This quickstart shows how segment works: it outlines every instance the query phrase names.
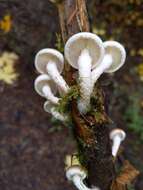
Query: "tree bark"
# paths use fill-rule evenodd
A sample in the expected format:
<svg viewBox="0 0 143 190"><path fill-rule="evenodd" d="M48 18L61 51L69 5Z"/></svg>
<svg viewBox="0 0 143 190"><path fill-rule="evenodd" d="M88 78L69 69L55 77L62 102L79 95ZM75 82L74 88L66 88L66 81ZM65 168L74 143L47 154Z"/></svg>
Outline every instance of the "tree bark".
<svg viewBox="0 0 143 190"><path fill-rule="evenodd" d="M111 149L109 137L109 119L106 113L104 103L104 97L103 92L99 84L96 84L93 95L92 104L96 109L85 115L81 115L78 111L77 106L75 101L72 102L72 116L74 124L74 132L77 143L80 161L83 166L85 166L88 171L88 178L87 182L89 186L96 186L104 190L109 190L113 181L115 177L115 171L112 157L111 153ZM88 18L87 13L85 0L64 0L57 4L59 12L60 23L62 36L64 44L68 38L74 34L84 31L89 32L90 30ZM65 78L67 82L70 86L75 84L74 74L75 70L70 67L69 64L65 64Z"/></svg>

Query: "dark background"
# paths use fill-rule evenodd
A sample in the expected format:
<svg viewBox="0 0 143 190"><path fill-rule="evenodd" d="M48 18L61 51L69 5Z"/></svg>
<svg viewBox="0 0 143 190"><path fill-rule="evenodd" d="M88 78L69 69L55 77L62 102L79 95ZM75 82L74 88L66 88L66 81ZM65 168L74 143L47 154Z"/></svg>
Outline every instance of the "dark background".
<svg viewBox="0 0 143 190"><path fill-rule="evenodd" d="M59 123L51 122L51 116L44 112L43 107L44 99L38 96L33 88L34 79L38 76L34 67L34 57L37 51L43 48L48 47L56 48L60 49L61 43L60 31L56 7L47 0L0 0L0 190L53 190L74 189L65 179L64 162L65 155L70 154L75 150L75 145L70 132L69 128L63 126ZM127 53L126 65L113 75L103 75L100 80L102 86L106 91L109 103L109 114L114 123L110 128L117 127L122 128L127 132L127 136L126 140L123 144L123 154L124 158L129 160L141 173L135 182L135 187L130 186L130 190L143 190L143 144L143 70L143 0L129 0L121 1L109 0L105 1L99 0L87 1L89 17L93 31L97 34L104 40L114 39L120 42L125 46ZM20 75L8 84L6 79L11 76L12 72L7 72L6 66L12 63L7 60L6 64L1 61L5 52L17 54L18 59L13 66L14 72ZM8 31L2 26L2 22L11 23ZM9 20L5 22L5 16L10 16Z"/></svg>

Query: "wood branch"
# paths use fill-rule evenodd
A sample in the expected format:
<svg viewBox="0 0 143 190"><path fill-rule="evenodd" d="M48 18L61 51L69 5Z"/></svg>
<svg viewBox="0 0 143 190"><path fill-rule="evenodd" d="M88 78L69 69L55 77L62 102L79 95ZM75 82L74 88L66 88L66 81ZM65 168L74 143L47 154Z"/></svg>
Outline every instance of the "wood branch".
<svg viewBox="0 0 143 190"><path fill-rule="evenodd" d="M111 154L111 149L109 137L109 128L108 130L109 119L105 111L104 106L104 98L102 90L99 84L97 84L94 91L93 96L94 101L92 105L96 107L96 111L92 111L85 116L79 114L75 100L72 103L72 114L74 125L74 132L78 147L80 162L87 168L89 176L87 181L88 185L93 185L97 186L103 190L109 190L113 180L115 177L115 173L114 166ZM86 7L85 0L65 0L58 4L59 16L62 36L64 44L68 38L74 34L83 31L88 31L90 30L87 13ZM64 75L66 80L70 86L75 84L74 74L75 70L70 67L69 64L65 64L65 71Z"/></svg>

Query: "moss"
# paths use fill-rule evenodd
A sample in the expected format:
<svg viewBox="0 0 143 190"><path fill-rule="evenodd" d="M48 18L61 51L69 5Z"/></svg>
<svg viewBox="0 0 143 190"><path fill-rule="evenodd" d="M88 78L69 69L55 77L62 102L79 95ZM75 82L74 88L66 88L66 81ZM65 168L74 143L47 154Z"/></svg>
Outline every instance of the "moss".
<svg viewBox="0 0 143 190"><path fill-rule="evenodd" d="M61 113L66 113L70 111L71 109L71 102L73 99L77 99L79 95L79 90L78 86L75 85L71 87L68 93L64 96L63 96L59 102L59 104L56 108L57 111Z"/></svg>
<svg viewBox="0 0 143 190"><path fill-rule="evenodd" d="M103 123L101 122L105 119L104 118L103 114L99 112L95 112L94 115L95 119L97 122L98 123Z"/></svg>
<svg viewBox="0 0 143 190"><path fill-rule="evenodd" d="M78 138L78 142L81 144L79 145L85 148L87 145L81 138Z"/></svg>
<svg viewBox="0 0 143 190"><path fill-rule="evenodd" d="M85 157L83 149L87 146L86 145L82 139L80 138L78 138L78 152L77 156L79 160L79 161L81 164L81 166L82 164L85 168L87 164L85 160L86 160Z"/></svg>
<svg viewBox="0 0 143 190"><path fill-rule="evenodd" d="M103 124L105 124L112 123L111 119L107 116L106 111L105 113L104 102L103 95L101 89L100 90L98 85L99 84L97 84L94 89L91 99L91 107L89 112L88 115L93 117L93 124L97 123L96 124L96 125Z"/></svg>
<svg viewBox="0 0 143 190"><path fill-rule="evenodd" d="M108 117L104 110L103 102L103 98L102 98L101 94L97 93L96 88L95 89L92 95L91 100L91 107L89 111L86 115L88 119L87 120L91 121L91 125L95 126L95 122L98 126L98 124L108 123L111 123L112 121ZM68 93L64 96L63 96L59 102L59 104L56 108L56 110L62 114L64 114L70 112L71 108L71 104L72 100L77 100L79 97L80 92L79 91L79 86L77 85L73 85L70 89ZM90 118L88 118L89 115Z"/></svg>

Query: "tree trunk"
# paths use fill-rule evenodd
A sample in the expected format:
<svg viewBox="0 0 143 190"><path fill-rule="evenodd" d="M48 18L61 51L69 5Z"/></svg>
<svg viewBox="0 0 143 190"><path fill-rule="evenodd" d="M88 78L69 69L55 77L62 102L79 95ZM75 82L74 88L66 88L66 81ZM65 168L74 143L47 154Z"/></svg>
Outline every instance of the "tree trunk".
<svg viewBox="0 0 143 190"><path fill-rule="evenodd" d="M108 117L105 110L104 102L104 98L102 90L99 84L96 84L94 91L92 100L92 104L96 107L96 111L93 110L85 116L81 115L78 111L77 106L75 101L72 102L72 114L74 125L74 132L77 143L80 161L82 165L86 167L88 171L88 178L87 182L89 186L96 186L104 190L109 190L113 181L115 177L115 171L111 153L111 149L109 137L109 127L108 127L110 119ZM74 34L84 31L88 32L90 30L85 1L86 0L67 0L57 3L59 12L60 22L62 34L63 42L64 40L64 44L68 38ZM76 83L73 75L75 70L70 67L68 63L65 66L65 78L67 82L70 86Z"/></svg>

